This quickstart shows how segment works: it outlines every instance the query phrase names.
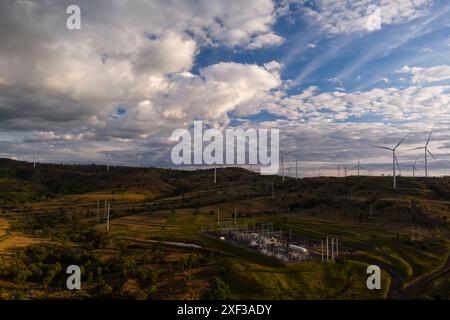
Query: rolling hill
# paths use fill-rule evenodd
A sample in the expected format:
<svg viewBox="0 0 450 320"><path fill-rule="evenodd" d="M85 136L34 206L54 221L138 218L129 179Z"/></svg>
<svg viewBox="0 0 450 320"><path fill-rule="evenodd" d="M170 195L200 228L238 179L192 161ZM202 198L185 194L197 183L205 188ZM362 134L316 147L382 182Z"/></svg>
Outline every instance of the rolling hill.
<svg viewBox="0 0 450 320"><path fill-rule="evenodd" d="M397 190L392 189L390 177L325 177L298 179L262 176L240 168L222 168L217 171L217 184L213 183L213 170L188 171L153 168L112 167L108 173L104 166L95 165L81 166L57 164L39 164L35 169L28 163L0 158L0 298L55 299L67 298L170 299L240 298L247 299L362 299L449 298L449 266L450 178L421 178L399 177ZM232 227L235 207L239 227L270 221L277 228L313 245L326 237L337 237L346 250L337 260L326 262L315 260L285 264L263 255L208 236L202 230L216 230L216 211L220 209L222 227ZM65 289L65 269L70 263L83 265L83 290L76 292ZM365 283L367 276L365 270L368 264L378 264L383 271L381 290L369 291ZM106 233L105 200L111 205L110 231ZM180 243L199 246L193 247L176 245Z"/></svg>

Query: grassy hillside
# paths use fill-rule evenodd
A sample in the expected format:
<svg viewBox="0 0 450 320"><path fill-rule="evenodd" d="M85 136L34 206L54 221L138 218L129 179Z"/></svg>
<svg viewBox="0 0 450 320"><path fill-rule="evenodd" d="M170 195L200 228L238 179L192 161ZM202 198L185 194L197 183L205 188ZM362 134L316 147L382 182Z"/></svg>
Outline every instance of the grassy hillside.
<svg viewBox="0 0 450 320"><path fill-rule="evenodd" d="M75 166L40 164L34 170L31 164L0 159L0 298L72 298L79 297L183 299L215 298L284 299L450 298L445 292L449 272L432 273L445 265L449 253L450 191L450 178L416 178L402 177L398 179L399 189L392 190L390 177L367 177L288 179L283 181L278 177L266 177L238 168L218 169L218 184L213 184L213 170L181 171L151 168L112 167L109 173L104 166ZM315 260L286 265L256 253L205 236L201 231L216 229L216 211L220 208L222 226L233 225L232 218L235 207L238 214L238 225L251 225L258 222L273 222L276 229L291 232L300 239L316 242L327 237L338 237L346 252L336 261L325 263ZM83 278L86 284L81 293L65 290L65 266L72 263L84 265ZM369 291L365 285L367 264L378 264L383 270L381 291ZM111 226L109 234L105 230L105 200L111 204ZM200 245L202 249L191 249L174 246L168 242L182 242ZM271 181L274 181L275 193L271 196Z"/></svg>

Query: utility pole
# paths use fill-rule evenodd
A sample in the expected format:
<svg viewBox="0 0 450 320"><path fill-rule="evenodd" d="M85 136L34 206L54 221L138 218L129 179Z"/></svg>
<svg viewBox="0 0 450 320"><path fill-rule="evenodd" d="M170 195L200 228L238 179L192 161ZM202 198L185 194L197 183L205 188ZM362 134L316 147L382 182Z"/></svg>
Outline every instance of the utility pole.
<svg viewBox="0 0 450 320"><path fill-rule="evenodd" d="M321 259L322 263L324 259L324 246L323 239L321 239Z"/></svg>
<svg viewBox="0 0 450 320"><path fill-rule="evenodd" d="M36 168L37 154L37 149L35 149L34 156L33 168Z"/></svg>
<svg viewBox="0 0 450 320"><path fill-rule="evenodd" d="M344 177L347 177L347 166L344 166Z"/></svg>
<svg viewBox="0 0 450 320"><path fill-rule="evenodd" d="M331 238L331 260L334 260L334 238Z"/></svg>
<svg viewBox="0 0 450 320"><path fill-rule="evenodd" d="M108 233L110 229L110 204L111 203L108 203L107 218L107 222L106 229Z"/></svg>
<svg viewBox="0 0 450 320"><path fill-rule="evenodd" d="M328 241L328 237L326 237L326 259L328 262L329 258L329 250Z"/></svg>

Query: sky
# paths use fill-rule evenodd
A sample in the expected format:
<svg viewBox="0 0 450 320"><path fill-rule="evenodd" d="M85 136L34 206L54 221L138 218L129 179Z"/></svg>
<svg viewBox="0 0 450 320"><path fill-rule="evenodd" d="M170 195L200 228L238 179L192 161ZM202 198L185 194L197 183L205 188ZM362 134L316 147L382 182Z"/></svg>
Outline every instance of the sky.
<svg viewBox="0 0 450 320"><path fill-rule="evenodd" d="M450 167L450 132L450 2L435 0L380 0L376 1L326 0L98 0L94 1L26 0L6 0L0 2L0 157L31 161L37 148L39 161L77 163L105 163L108 151L116 164L135 164L138 149L140 166L171 166L170 151L174 144L169 138L174 129L191 127L194 120L203 120L207 126L218 128L276 128L280 130L280 144L290 161L300 160L304 175L337 174L337 166L347 166L350 175L359 160L366 173L389 174L392 169L392 158L388 151L374 148L369 145L393 147L408 133L407 138L397 151L403 175L412 174L412 164L417 160L418 175L423 174L423 151L414 149L424 145L432 129L433 133L429 147L438 160L430 159L430 169L433 175L447 174ZM81 30L68 30L66 8L74 3L81 8Z"/></svg>

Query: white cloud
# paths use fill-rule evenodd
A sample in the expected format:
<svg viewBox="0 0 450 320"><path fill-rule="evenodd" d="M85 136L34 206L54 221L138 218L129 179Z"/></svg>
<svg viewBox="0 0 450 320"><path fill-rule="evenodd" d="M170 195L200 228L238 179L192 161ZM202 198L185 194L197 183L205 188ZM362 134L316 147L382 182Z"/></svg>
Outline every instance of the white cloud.
<svg viewBox="0 0 450 320"><path fill-rule="evenodd" d="M427 10L432 3L432 0L383 0L377 1L367 0L363 1L345 0L340 1L330 0L314 0L312 6L310 1L306 0L299 1L304 4L304 12L307 18L311 19L325 31L332 34L347 33L366 33L372 31L368 26L368 19L374 14L379 14L379 18L382 25L397 24L417 18L427 13ZM370 10L371 5L376 5L381 11Z"/></svg>
<svg viewBox="0 0 450 320"><path fill-rule="evenodd" d="M446 65L442 65L438 66L428 68L403 66L403 68L397 71L397 73L407 74L411 75L412 82L416 84L425 83L431 83L450 79L450 66Z"/></svg>
<svg viewBox="0 0 450 320"><path fill-rule="evenodd" d="M306 121L318 123L328 123L345 120L351 122L364 116L364 122L369 125L374 122L391 123L404 123L419 124L425 121L441 121L450 120L450 86L437 86L433 87L411 87L404 89L391 88L381 89L374 89L369 91L348 93L338 91L319 93L316 87L311 87L300 94L281 98L277 104L273 104L267 109L272 113L283 116L292 121Z"/></svg>
<svg viewBox="0 0 450 320"><path fill-rule="evenodd" d="M281 37L273 33L265 33L267 34L258 35L248 46L249 49L257 49L265 47L277 46L281 45L284 41L285 40Z"/></svg>
<svg viewBox="0 0 450 320"><path fill-rule="evenodd" d="M51 141L74 141L78 140L78 141L82 139L82 134L58 134L52 131L35 131L30 134L25 137L24 136L23 142L28 143L50 142Z"/></svg>
<svg viewBox="0 0 450 320"><path fill-rule="evenodd" d="M158 39L154 39L143 45L137 54L133 66L133 70L137 73L160 75L177 72L183 72L191 70L196 53L197 46L194 40L186 38L184 38L178 34L171 32Z"/></svg>
<svg viewBox="0 0 450 320"><path fill-rule="evenodd" d="M421 49L420 48L419 53L429 53L433 52L433 49L431 48L426 47Z"/></svg>
<svg viewBox="0 0 450 320"><path fill-rule="evenodd" d="M235 112L239 115L245 115L257 113L260 109L261 105L272 99L271 91L283 85L279 75L280 66L277 62L273 61L262 67L257 65L233 63L221 63L209 66L200 71L200 75L186 74L180 74L172 76L170 85L166 90L154 95L148 100L144 100L129 108L126 114L118 119L114 118L109 119L108 126L115 136L130 136L160 132L171 130L199 118L209 121L224 124L228 123L228 112Z"/></svg>
<svg viewBox="0 0 450 320"><path fill-rule="evenodd" d="M81 1L82 27L78 32L65 29L66 21L65 4L55 0L43 1L29 1L0 2L0 5L0 65L0 121L2 128L26 130L43 130L51 126L55 131L76 130L96 130L107 138L107 128L118 105L140 109L138 119L152 110L155 123L146 124L148 132L160 126L156 122L159 116L165 119L183 119L191 110L199 110L195 114L200 117L224 117L225 110L234 110L236 104L247 103L279 83L279 69L272 63L270 72L264 67L226 64L204 69L202 76L196 76L191 73L196 56L202 47L219 45L229 47L255 48L279 44L284 40L273 33L271 28L276 19L276 10L272 0L241 1L237 0L225 1L216 0L206 1L185 0L175 1L158 0L152 1L141 0L129 1L113 0ZM207 98L208 90L217 90L216 95L203 101L192 97L191 92ZM139 103L149 101L153 109ZM188 100L184 106L183 95ZM128 116L115 119L121 121Z"/></svg>

